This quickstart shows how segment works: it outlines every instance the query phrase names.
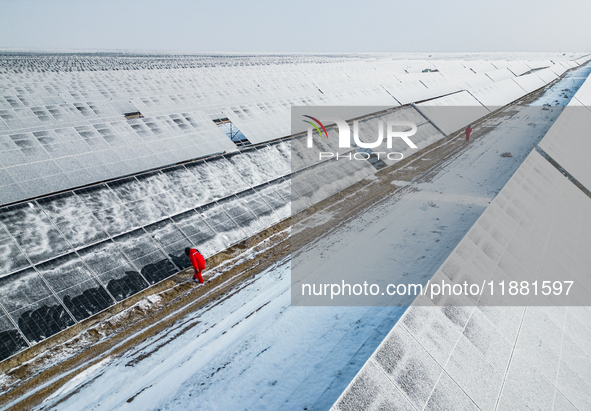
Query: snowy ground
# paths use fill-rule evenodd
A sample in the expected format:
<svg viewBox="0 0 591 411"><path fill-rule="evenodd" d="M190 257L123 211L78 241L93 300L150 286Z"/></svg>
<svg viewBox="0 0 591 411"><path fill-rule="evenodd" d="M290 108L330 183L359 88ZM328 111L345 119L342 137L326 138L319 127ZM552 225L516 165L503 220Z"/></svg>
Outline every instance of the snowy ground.
<svg viewBox="0 0 591 411"><path fill-rule="evenodd" d="M393 307L295 307L290 305L290 261L282 261L242 285L240 290L228 298L199 309L169 329L121 357L106 359L75 378L40 405L37 409L82 410L192 409L223 410L328 409L402 314L405 308ZM409 182L404 196L382 202L380 206L365 212L336 234L341 244L354 244L354 238L370 232L393 250L407 250L397 254L396 263L418 278L431 275L484 210L488 203L504 185L561 111L557 107L552 111L541 111L537 118L525 110L501 121L495 130L472 142L460 156L448 164L429 182ZM560 98L564 85L558 84L544 97L549 101L567 102L574 92ZM311 250L329 249L336 238L327 236L317 240ZM513 157L504 159L499 153L510 151ZM576 81L568 80L570 88Z"/></svg>

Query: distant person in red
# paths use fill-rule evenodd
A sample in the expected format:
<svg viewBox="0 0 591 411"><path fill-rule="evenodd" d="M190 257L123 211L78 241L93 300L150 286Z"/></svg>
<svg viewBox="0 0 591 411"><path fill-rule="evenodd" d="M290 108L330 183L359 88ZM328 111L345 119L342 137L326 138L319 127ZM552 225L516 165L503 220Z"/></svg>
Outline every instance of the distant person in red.
<svg viewBox="0 0 591 411"><path fill-rule="evenodd" d="M201 283L205 283L202 276L201 273L205 268L205 260L201 253L197 249L191 248L185 248L185 253L188 257L194 269L194 274L192 279L197 280Z"/></svg>
<svg viewBox="0 0 591 411"><path fill-rule="evenodd" d="M466 129L465 132L466 137L466 141L470 141L470 136L473 130L470 124Z"/></svg>

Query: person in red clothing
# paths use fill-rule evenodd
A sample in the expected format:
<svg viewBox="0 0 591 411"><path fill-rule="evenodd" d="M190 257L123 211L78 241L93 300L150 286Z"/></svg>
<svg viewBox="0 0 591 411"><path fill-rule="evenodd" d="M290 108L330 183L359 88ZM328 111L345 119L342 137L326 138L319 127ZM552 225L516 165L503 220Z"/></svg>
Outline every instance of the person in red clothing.
<svg viewBox="0 0 591 411"><path fill-rule="evenodd" d="M188 257L194 269L194 274L192 279L197 280L201 283L205 282L204 281L201 273L205 268L205 260L203 256L197 249L193 248L185 248L185 253Z"/></svg>
<svg viewBox="0 0 591 411"><path fill-rule="evenodd" d="M471 125L468 125L468 126L465 131L466 139L466 141L470 141L470 135L473 129L472 129Z"/></svg>

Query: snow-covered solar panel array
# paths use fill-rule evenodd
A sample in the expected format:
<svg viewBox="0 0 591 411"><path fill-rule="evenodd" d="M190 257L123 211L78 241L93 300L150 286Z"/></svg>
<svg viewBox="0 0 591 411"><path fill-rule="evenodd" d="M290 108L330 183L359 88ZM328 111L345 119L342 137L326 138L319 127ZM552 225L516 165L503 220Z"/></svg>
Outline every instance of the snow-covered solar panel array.
<svg viewBox="0 0 591 411"><path fill-rule="evenodd" d="M548 66L553 64L548 61L538 61L527 66L536 71L515 77L508 77L501 74L503 70L498 70L494 76L490 73L480 73L487 78L479 77L477 73L472 76L461 77L465 90L440 97L434 98L416 105L419 111L445 133L449 134L464 128L471 123L487 114L528 94L544 86L553 81L558 77ZM488 77L496 79L494 83L485 81ZM560 65L562 73L567 69ZM522 66L517 72L524 71ZM507 67L513 67L508 61Z"/></svg>
<svg viewBox="0 0 591 411"><path fill-rule="evenodd" d="M290 185L287 177L290 173L290 143L285 141L143 174L0 208L0 359L5 358L62 330L186 268L189 264L184 252L184 247L198 247L207 258L290 216Z"/></svg>
<svg viewBox="0 0 591 411"><path fill-rule="evenodd" d="M564 72L572 67L564 62L558 62L558 63L550 67L550 71L551 69L555 74L559 76L563 74Z"/></svg>
<svg viewBox="0 0 591 411"><path fill-rule="evenodd" d="M538 70L534 73L531 73L536 75L542 79L545 83L549 83L556 79L558 77L556 73L551 70L551 68L543 68L545 69Z"/></svg>
<svg viewBox="0 0 591 411"><path fill-rule="evenodd" d="M545 81L535 73L532 73L513 78L513 81L519 85L527 94L542 87L546 85Z"/></svg>
<svg viewBox="0 0 591 411"><path fill-rule="evenodd" d="M565 299L553 298L533 294L524 298L506 298L498 293L481 299L479 304L496 306L529 304L534 305L588 305L591 288L591 258L587 251L591 241L591 199L564 176L534 149L515 173L456 247L430 281L437 283L443 279L447 282L462 283L466 281L470 284L485 281L534 281L574 280L576 284ZM460 305L475 305L476 300L460 297L454 302Z"/></svg>
<svg viewBox="0 0 591 411"><path fill-rule="evenodd" d="M328 127L328 140L316 140L315 150L306 149L306 136L292 140L292 169L295 173L291 175L292 193L292 214L323 200L328 197L376 172L376 167L362 157L358 160L334 159L319 161L317 156L319 152L337 152L342 156L348 153L356 153L358 148L339 148L336 143L338 142L338 133L335 127ZM359 120L359 136L362 141L369 142L378 134L377 121L381 121L385 124L389 121L409 121L417 125L417 131L411 139L419 149L412 149L399 139L394 139L391 148L386 148L386 140L379 146L372 149L373 152L397 152L407 157L446 136L439 131L423 116L413 107L400 107L388 113ZM380 159L386 167L398 161L398 157L389 159L383 155Z"/></svg>
<svg viewBox="0 0 591 411"><path fill-rule="evenodd" d="M591 261L588 251L591 240L591 199L534 150L435 274L431 282L461 284L466 281L470 284L515 279L574 280L576 284L566 306L564 298L555 306L526 306L529 296L523 298L507 297L442 297L435 306L428 296L419 296L380 345L334 405L332 410L418 409L543 409L554 403L558 409L588 409L590 405L586 373L591 364L587 354L590 323L588 308L573 306L588 305L591 288ZM553 298L543 297L547 305L552 305Z"/></svg>
<svg viewBox="0 0 591 411"><path fill-rule="evenodd" d="M508 66L508 69L516 76L520 76L528 72L532 69L526 62L520 61L522 62L517 62Z"/></svg>
<svg viewBox="0 0 591 411"><path fill-rule="evenodd" d="M419 296L374 353L334 405L332 410L414 409L543 409L553 404L555 409L586 409L590 407L586 371L591 365L587 352L590 323L588 308L591 289L591 261L588 251L591 241L591 199L586 190L575 184L534 149L431 279L430 283L473 284L485 281L537 280L541 281L571 280L575 282L568 297L529 293L525 296L508 298L499 295L479 297L450 296L433 302L426 296ZM591 171L583 159L591 141L585 133L591 125L591 112L581 101L586 99L588 79L542 140L539 145L557 164L589 189ZM429 106L422 103L419 108L428 112Z"/></svg>
<svg viewBox="0 0 591 411"><path fill-rule="evenodd" d="M123 178L0 208L0 322L0 358L5 358L109 307L189 266L183 250L188 246L197 247L207 258L277 223L290 215L291 204L303 208L322 200L377 171L368 161L325 161L310 168L310 150L306 149L303 137L252 147L239 151ZM415 109L406 106L384 117L411 120L419 124L416 143L423 147L442 137ZM347 151L336 147L337 137L334 130L330 128L331 140L322 142L327 150ZM362 121L360 127L362 133L369 132Z"/></svg>
<svg viewBox="0 0 591 411"><path fill-rule="evenodd" d="M420 103L416 105L417 109L447 135L459 130L490 113L490 110L483 105L471 94L467 90L462 92Z"/></svg>
<svg viewBox="0 0 591 411"><path fill-rule="evenodd" d="M577 63L558 60L554 62L498 61L397 60L388 56L210 56L178 57L37 55L0 55L0 204L6 204L214 154L236 150L236 146L212 121L226 117L253 143L261 143L290 135L290 106L295 105L378 105L395 106L434 98L471 88L503 83L511 73L521 73L545 64L563 71ZM499 91L510 97L515 94L505 85ZM140 112L143 118L127 118L123 115ZM422 72L427 69L439 71Z"/></svg>
<svg viewBox="0 0 591 411"><path fill-rule="evenodd" d="M473 88L469 90L472 95L487 108L492 109L501 107L527 94L518 84L511 79L507 79L489 85Z"/></svg>
<svg viewBox="0 0 591 411"><path fill-rule="evenodd" d="M265 143L290 134L291 105L384 105L392 107L448 94L463 99L470 82L492 81L486 70L499 70L488 62L472 64L450 61L399 61L390 58L312 57L156 59L144 58L0 57L0 204L14 203L0 208L0 359L8 357L172 275L190 264L182 251L188 246L198 247L207 258L290 216L291 203L297 210L316 203L376 171L369 161L326 161L310 168L303 139ZM419 126L413 141L421 148L445 137L413 107L402 107L384 115L384 119L411 120ZM214 120L229 118L257 146L240 150L217 126ZM360 121L361 136L376 134L369 122ZM409 156L408 146L392 147ZM144 118L123 117L140 111ZM440 72L422 73L426 67ZM510 68L515 62L510 61L501 69Z"/></svg>
<svg viewBox="0 0 591 411"><path fill-rule="evenodd" d="M494 71L490 71L485 74L493 80L493 81L497 82L511 78L515 77L515 75L512 71L507 68L503 68L505 69L501 69Z"/></svg>
<svg viewBox="0 0 591 411"><path fill-rule="evenodd" d="M581 105L586 107L591 110L591 82L586 81L578 90L569 104L573 106L577 106Z"/></svg>
<svg viewBox="0 0 591 411"><path fill-rule="evenodd" d="M6 320L0 332L0 357L4 358L54 334L174 274L189 264L182 252L186 246L197 246L206 256L210 256L276 223L290 214L290 198L294 206L302 208L322 200L376 171L368 161L328 161L307 169L310 160L302 138L290 142L284 141L138 175L0 208L0 251L3 256L0 267L0 308ZM407 107L386 115L384 119L411 120L420 126L414 141L422 148L443 137L415 109ZM333 129L326 149L345 150L332 147L338 140ZM361 135L376 131L367 129L365 120L360 122ZM288 179L290 172L299 173L292 179L293 187ZM294 162L289 161L291 153L298 153Z"/></svg>
<svg viewBox="0 0 591 411"><path fill-rule="evenodd" d="M589 190L591 190L591 163L587 156L591 149L591 138L589 130L591 130L591 81L587 78L555 123L541 141L538 146L543 150L562 167Z"/></svg>

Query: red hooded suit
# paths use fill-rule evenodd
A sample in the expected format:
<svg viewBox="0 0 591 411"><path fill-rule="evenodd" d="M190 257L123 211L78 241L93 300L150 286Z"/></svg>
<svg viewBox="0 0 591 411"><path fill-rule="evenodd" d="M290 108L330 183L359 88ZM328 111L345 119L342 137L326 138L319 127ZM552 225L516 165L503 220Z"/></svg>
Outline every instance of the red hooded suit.
<svg viewBox="0 0 591 411"><path fill-rule="evenodd" d="M471 127L472 126L468 126L465 131L466 139L466 141L469 141L470 139L470 135L473 130Z"/></svg>
<svg viewBox="0 0 591 411"><path fill-rule="evenodd" d="M189 259L193 266L195 271L194 274L193 279L198 279L199 282L202 283L204 282L201 272L205 269L205 261L203 256L195 249L190 249L189 254Z"/></svg>

